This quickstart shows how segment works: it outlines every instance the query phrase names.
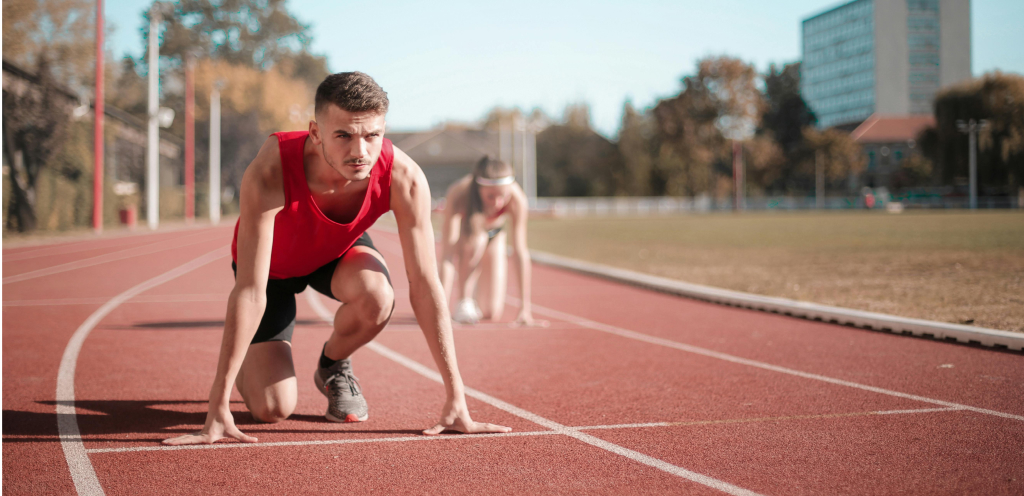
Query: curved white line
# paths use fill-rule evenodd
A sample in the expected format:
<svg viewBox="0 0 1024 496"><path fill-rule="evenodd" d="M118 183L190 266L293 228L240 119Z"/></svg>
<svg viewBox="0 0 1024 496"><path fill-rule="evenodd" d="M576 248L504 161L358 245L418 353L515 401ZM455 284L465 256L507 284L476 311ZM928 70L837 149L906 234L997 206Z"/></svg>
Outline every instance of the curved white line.
<svg viewBox="0 0 1024 496"><path fill-rule="evenodd" d="M102 319L123 302L147 290L162 284L227 255L224 245L196 259L135 286L109 300L86 319L73 334L66 347L59 367L56 392L56 409L59 435L67 463L77 492L81 495L100 495L104 494L83 444L76 417L74 380L77 360L83 344L91 331Z"/></svg>

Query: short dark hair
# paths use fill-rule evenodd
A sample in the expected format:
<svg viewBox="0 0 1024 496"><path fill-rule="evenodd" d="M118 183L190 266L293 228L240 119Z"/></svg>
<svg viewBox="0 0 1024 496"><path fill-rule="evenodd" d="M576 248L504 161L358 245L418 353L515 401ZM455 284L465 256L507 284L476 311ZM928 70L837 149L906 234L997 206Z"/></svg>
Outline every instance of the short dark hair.
<svg viewBox="0 0 1024 496"><path fill-rule="evenodd" d="M315 97L315 112L318 116L325 109L328 104L333 104L348 112L375 112L383 115L387 113L389 103L386 92L367 74L360 72L345 72L330 75L318 86Z"/></svg>

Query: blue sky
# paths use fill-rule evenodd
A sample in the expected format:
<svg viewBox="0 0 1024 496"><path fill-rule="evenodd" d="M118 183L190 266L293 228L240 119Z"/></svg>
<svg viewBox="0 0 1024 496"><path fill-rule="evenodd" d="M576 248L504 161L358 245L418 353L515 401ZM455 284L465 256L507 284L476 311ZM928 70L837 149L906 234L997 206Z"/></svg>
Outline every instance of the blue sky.
<svg viewBox="0 0 1024 496"><path fill-rule="evenodd" d="M625 99L642 108L679 92L681 76L691 73L699 56L727 54L751 62L764 71L769 64L800 60L800 20L844 2L824 0L635 1L631 3L596 0L543 1L524 0L514 4L481 1L423 2L406 1L360 2L309 0L289 0L289 11L312 27L314 52L326 54L332 72L359 70L372 75L388 93L392 104L388 119L390 130L422 129L447 120L475 121L496 105L538 108L557 118L568 103L589 102L595 128L609 137L616 133ZM1024 0L972 0L972 63L975 76L995 69L1024 74ZM151 2L140 0L109 0L105 6L107 22L117 26L106 47L117 56L142 54L142 13Z"/></svg>

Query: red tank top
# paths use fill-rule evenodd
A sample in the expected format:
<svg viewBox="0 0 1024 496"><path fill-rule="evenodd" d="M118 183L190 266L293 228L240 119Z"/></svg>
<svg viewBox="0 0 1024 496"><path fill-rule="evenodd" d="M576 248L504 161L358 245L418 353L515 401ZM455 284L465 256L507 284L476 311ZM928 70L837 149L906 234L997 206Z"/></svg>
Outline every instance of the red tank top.
<svg viewBox="0 0 1024 496"><path fill-rule="evenodd" d="M281 158L285 201L284 207L275 217L273 243L269 278L274 279L283 279L308 275L320 267L344 254L367 229L382 215L390 210L390 197L391 175L394 155L391 141L384 138L380 156L370 173L366 194L358 214L350 223L342 224L329 219L314 202L306 180L303 161L305 142L309 131L273 133L278 138ZM232 251L233 260L237 261L238 222L236 222Z"/></svg>

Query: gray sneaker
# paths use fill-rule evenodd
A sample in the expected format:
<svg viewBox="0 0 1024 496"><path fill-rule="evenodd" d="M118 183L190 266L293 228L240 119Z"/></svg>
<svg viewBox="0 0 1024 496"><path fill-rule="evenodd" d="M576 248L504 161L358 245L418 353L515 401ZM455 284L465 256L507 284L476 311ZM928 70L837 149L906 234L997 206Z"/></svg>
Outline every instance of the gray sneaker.
<svg viewBox="0 0 1024 496"><path fill-rule="evenodd" d="M358 380L353 374L350 359L343 359L328 368L318 368L314 375L314 380L319 391L328 398L328 406L325 417L333 422L360 422L368 419L368 406L362 393Z"/></svg>

